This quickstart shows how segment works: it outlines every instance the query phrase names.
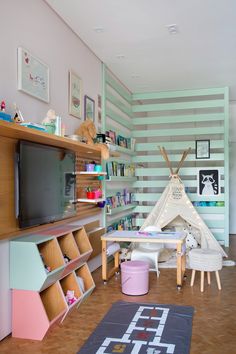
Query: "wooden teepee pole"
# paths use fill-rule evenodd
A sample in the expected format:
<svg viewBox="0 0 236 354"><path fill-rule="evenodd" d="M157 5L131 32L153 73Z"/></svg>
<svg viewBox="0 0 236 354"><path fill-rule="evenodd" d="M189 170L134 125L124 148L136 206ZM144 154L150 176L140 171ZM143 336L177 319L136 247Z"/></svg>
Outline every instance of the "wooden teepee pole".
<svg viewBox="0 0 236 354"><path fill-rule="evenodd" d="M189 149L184 151L181 159L180 162L179 162L176 170L175 173L177 175L179 171L183 164L183 163L185 160L187 156L191 149L189 146Z"/></svg>
<svg viewBox="0 0 236 354"><path fill-rule="evenodd" d="M168 168L169 167L171 174L172 175L174 175L174 171L173 170L170 162L168 156L164 147L161 147L159 146L160 151L167 164Z"/></svg>

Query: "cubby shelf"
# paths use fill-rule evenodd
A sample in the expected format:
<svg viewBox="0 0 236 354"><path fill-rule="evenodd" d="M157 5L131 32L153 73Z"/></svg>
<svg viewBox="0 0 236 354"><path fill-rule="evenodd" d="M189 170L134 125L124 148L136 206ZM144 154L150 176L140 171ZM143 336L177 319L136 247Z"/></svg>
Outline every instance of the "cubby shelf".
<svg viewBox="0 0 236 354"><path fill-rule="evenodd" d="M51 326L57 322L62 322L69 312L76 306L78 306L91 294L95 287L95 283L94 282L87 264L85 263L74 271L45 289L39 292L24 290L12 289L12 336L18 338L37 340L42 340ZM66 292L73 289L76 300L71 305L66 302ZM78 279L79 276L80 282Z"/></svg>
<svg viewBox="0 0 236 354"><path fill-rule="evenodd" d="M63 226L46 230L40 234L36 234L22 237L10 242L10 283L13 295L12 297L13 305L12 319L13 325L13 337L42 340L45 335L54 322L63 321L66 316L74 306L79 305L93 290L95 285L89 269L86 262L93 251L85 230L82 226L63 225ZM67 290L73 291L75 299L71 304L66 301ZM49 271L45 270L45 266L50 267Z"/></svg>

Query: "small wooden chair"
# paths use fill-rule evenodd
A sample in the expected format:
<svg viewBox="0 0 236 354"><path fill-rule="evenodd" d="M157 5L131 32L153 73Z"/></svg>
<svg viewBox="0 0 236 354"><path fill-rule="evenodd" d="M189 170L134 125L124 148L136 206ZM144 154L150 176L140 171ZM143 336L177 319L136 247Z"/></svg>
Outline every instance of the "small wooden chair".
<svg viewBox="0 0 236 354"><path fill-rule="evenodd" d="M189 265L192 270L191 282L190 285L193 286L194 284L196 270L201 272L201 278L200 289L202 293L204 290L204 272L207 272L207 276L208 284L210 284L210 272L214 271L216 275L216 279L219 291L220 289L221 291L221 284L220 280L219 273L218 271L222 269L222 256L220 252L214 250L208 249L192 249L189 253Z"/></svg>

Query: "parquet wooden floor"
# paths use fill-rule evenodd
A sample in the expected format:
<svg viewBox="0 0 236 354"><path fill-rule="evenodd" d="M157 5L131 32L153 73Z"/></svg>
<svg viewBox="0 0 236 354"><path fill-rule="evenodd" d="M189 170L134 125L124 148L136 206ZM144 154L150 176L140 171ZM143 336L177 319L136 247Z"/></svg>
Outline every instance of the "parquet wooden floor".
<svg viewBox="0 0 236 354"><path fill-rule="evenodd" d="M176 271L173 269L161 269L161 274L159 279L156 278L155 273L150 273L150 291L146 296L132 297L123 295L120 290L120 279L111 279L106 286L101 280L101 268L92 274L96 283L96 289L86 302L82 304L78 310L75 308L62 325L53 327L42 342L38 341L14 339L10 335L0 343L0 354L75 354L83 344L109 309L112 303L118 300L168 304L185 305L189 305L195 307L191 348L191 354L236 354L236 267L224 267L220 273L222 286L222 290L218 292L216 281L212 274L212 284L206 287L204 294L200 292L200 277L197 273L194 287L190 287L190 271L187 269L187 279L181 291L177 291L175 284L176 280ZM229 255L229 259L236 259L236 236L231 237L230 249L226 250Z"/></svg>

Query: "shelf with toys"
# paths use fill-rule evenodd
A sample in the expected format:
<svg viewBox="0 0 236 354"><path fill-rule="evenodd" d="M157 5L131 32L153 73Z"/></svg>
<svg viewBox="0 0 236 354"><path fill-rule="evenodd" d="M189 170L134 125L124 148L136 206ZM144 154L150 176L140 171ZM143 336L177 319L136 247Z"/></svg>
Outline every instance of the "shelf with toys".
<svg viewBox="0 0 236 354"><path fill-rule="evenodd" d="M62 321L74 306L81 303L93 290L95 286L90 272L86 262L93 251L84 227L67 224L62 226L48 229L43 232L19 238L10 242L10 285L12 289L13 309L13 337L40 340L45 336L48 330L55 322Z"/></svg>

